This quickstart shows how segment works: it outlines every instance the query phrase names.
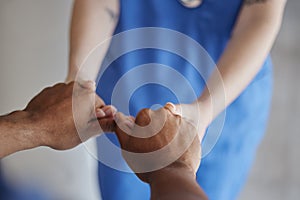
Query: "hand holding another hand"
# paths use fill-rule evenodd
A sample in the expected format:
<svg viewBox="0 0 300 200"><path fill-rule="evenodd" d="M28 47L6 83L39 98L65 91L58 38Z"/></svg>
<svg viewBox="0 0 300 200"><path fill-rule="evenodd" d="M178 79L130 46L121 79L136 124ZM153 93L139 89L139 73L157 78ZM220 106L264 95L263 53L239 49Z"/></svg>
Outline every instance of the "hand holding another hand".
<svg viewBox="0 0 300 200"><path fill-rule="evenodd" d="M177 113L176 108L173 104L168 103L162 108L158 110L143 109L138 114L135 120L131 117L126 116L121 113L117 113L115 117L117 125L116 132L122 147L124 158L132 169L136 172L138 177L145 182L149 182L152 175L158 171L168 168L177 168L177 167L186 169L195 175L200 164L201 152L201 147L200 143L202 139L198 134L198 132L194 126ZM135 156L142 153L141 157ZM154 153L148 157L149 153ZM169 160L169 163L164 162ZM160 151L164 149L167 151Z"/></svg>
<svg viewBox="0 0 300 200"><path fill-rule="evenodd" d="M68 84L62 83L56 84L55 86L46 88L34 98L33 98L24 111L27 113L31 122L36 129L32 138L32 139L36 146L47 146L59 150L63 150L72 148L85 141L91 137L99 134L99 123L103 130L104 131L114 131L115 125L113 119L116 109L111 106L106 106L102 99L95 94L95 87L93 82L88 81L80 84L77 82L72 82Z"/></svg>

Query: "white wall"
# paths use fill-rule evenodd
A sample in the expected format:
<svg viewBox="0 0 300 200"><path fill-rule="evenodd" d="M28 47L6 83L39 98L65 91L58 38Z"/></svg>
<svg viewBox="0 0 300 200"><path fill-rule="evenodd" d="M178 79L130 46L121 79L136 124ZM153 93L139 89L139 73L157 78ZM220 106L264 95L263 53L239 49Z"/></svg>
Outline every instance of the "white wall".
<svg viewBox="0 0 300 200"><path fill-rule="evenodd" d="M300 111L300 95L299 91L300 79L299 80L300 70L299 64L300 56L300 28L299 24L300 10L300 0L288 0L282 28L274 47L272 53L274 65L274 91L272 108L268 130L266 136L259 149L256 160L247 184L241 196L242 200L262 199L263 200L295 200L300 198L300 163L299 156L300 148L299 141L300 137L299 133Z"/></svg>
<svg viewBox="0 0 300 200"><path fill-rule="evenodd" d="M67 71L68 45L68 31L72 2L71 0L0 0L0 94L1 98L0 102L0 115L18 109L22 109L31 98L44 87L64 80ZM56 195L53 199L72 199L77 200L88 199L90 200L99 199L99 194L96 171L97 169L96 161L91 158L83 146L66 152L59 152L51 150L47 148L41 148L20 153L14 155L2 160L4 171L11 183L28 186L34 184Z"/></svg>

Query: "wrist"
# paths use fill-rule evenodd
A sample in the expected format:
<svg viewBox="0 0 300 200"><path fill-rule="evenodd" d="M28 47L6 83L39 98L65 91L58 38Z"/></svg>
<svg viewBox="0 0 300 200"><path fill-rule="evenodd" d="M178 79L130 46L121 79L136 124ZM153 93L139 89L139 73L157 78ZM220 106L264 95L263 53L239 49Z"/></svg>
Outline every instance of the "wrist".
<svg viewBox="0 0 300 200"><path fill-rule="evenodd" d="M66 83L71 83L69 82L75 81L77 72L71 71L70 70L65 80Z"/></svg>
<svg viewBox="0 0 300 200"><path fill-rule="evenodd" d="M39 139L39 137L37 137L37 133L41 133L40 132L37 128L35 121L31 119L31 114L25 111L16 111L6 116L5 122L7 125L7 127L12 127L10 128L15 131L10 132L15 135L14 136L16 139L16 141L20 147L20 148L25 149L36 148L34 147L40 146Z"/></svg>
<svg viewBox="0 0 300 200"><path fill-rule="evenodd" d="M180 104L180 106L182 110L182 116L183 118L188 120L189 121L196 127L198 127L198 125L202 125L200 126L203 127L207 128L209 124L210 124L212 120L212 116L210 106L207 102L204 102L199 100L189 104Z"/></svg>
<svg viewBox="0 0 300 200"><path fill-rule="evenodd" d="M71 82L75 80L78 72L79 70L79 69L78 65L73 64L69 64L69 69L66 80L65 82L67 83Z"/></svg>
<svg viewBox="0 0 300 200"><path fill-rule="evenodd" d="M151 188L151 199L172 199L176 200L187 199L207 199L205 193L197 183L195 174L189 168L182 166L170 166L156 172L151 175L151 178L149 183Z"/></svg>
<svg viewBox="0 0 300 200"><path fill-rule="evenodd" d="M199 111L200 113L201 118L201 122L207 127L213 120L212 108L212 104L210 100L211 99L203 99L199 98L198 100L192 103L193 109Z"/></svg>
<svg viewBox="0 0 300 200"><path fill-rule="evenodd" d="M177 175L180 174L180 176L187 176L191 178L192 179L196 179L196 175L194 171L186 165L182 163L176 162L162 169L152 172L149 173L148 178L148 182L150 185L150 186L158 183L159 182L166 182L170 181L170 178L172 178Z"/></svg>

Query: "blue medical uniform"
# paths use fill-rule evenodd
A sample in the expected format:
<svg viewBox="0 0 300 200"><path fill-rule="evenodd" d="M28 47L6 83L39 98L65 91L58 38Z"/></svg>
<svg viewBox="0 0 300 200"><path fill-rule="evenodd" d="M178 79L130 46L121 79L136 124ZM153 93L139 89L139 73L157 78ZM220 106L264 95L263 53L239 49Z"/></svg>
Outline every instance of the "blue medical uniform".
<svg viewBox="0 0 300 200"><path fill-rule="evenodd" d="M197 174L197 180L211 200L232 200L236 198L244 184L255 155L256 150L264 134L270 106L272 86L272 65L269 57L260 71L251 83L243 92L226 110L225 122L220 137L212 150L206 157L202 159L201 166ZM242 0L221 1L217 0L204 0L201 6L194 8L186 8L176 0L120 0L120 18L114 34L142 27L160 27L174 30L187 35L200 44L208 53L215 63L217 62L231 36L233 28L242 5ZM194 69L189 62L179 56L163 50L147 48L133 51L117 58L104 71L100 72L99 81L97 92L108 104L112 103L113 90L120 78L131 70L138 66L149 63L159 63L170 67L181 73L191 84L196 94L200 95L205 85L203 78ZM99 162L99 181L103 200L132 200L149 199L150 193L149 186L143 183L133 174L119 171ZM138 88L132 93L127 105L129 109L129 114L135 116L140 109L157 104L163 105L169 101L178 103L176 95L166 87L155 83L149 83ZM166 73L162 73L156 66L153 69L135 77L137 79L145 79L150 77L169 81L181 88L180 84ZM118 146L118 141L114 135L105 135L98 138L98 153L107 158L112 157L110 149L103 145L103 137L107 137ZM133 79L129 79L120 87L123 87L117 101L121 101L124 96L128 95L126 89ZM110 48L104 62L111 57L114 57L114 50ZM125 161L115 160L118 164L123 165ZM179 45L183 48L190 49L183 44ZM194 100L187 97L186 102ZM122 105L119 111L124 111ZM181 41L172 41L177 44Z"/></svg>

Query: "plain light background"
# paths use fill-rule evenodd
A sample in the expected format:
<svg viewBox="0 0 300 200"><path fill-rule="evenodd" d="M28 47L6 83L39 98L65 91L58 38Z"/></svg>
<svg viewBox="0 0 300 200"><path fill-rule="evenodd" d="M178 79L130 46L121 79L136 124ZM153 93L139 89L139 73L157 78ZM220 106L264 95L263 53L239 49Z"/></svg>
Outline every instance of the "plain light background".
<svg viewBox="0 0 300 200"><path fill-rule="evenodd" d="M69 22L72 4L72 0L0 0L0 93L1 97L0 104L0 114L23 108L31 98L43 88L63 80L66 76L68 55L68 36ZM256 199L271 200L290 200L299 199L300 193L300 167L299 154L300 150L299 139L300 105L299 82L300 70L299 66L300 46L300 31L299 20L300 0L289 0L282 29L272 52L275 67L274 68L275 82L273 103L269 126L266 137L259 149L257 158L252 170L247 184L241 195L240 200ZM56 195L54 199L95 200L99 199L99 194L97 180L97 163L87 152L83 145L73 150L64 152L53 151L47 148L40 148L16 154L2 160L5 174L11 183L34 187L39 186ZM94 145L93 141L88 145Z"/></svg>
<svg viewBox="0 0 300 200"><path fill-rule="evenodd" d="M64 81L67 73L68 49L68 30L72 4L72 0L0 0L0 92L1 96L0 113L5 113L17 109L22 109L33 96L46 86L52 85L60 81ZM98 180L96 175L97 167L97 162L89 155L84 146L81 146L69 151L63 152L53 151L47 148L41 148L16 154L3 160L4 173L8 177L10 182L20 187L38 187L39 189L46 189L50 194L54 195L53 199L62 200L81 200L85 199L92 200L100 199L99 194Z"/></svg>

